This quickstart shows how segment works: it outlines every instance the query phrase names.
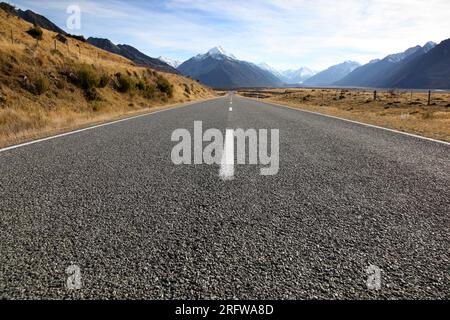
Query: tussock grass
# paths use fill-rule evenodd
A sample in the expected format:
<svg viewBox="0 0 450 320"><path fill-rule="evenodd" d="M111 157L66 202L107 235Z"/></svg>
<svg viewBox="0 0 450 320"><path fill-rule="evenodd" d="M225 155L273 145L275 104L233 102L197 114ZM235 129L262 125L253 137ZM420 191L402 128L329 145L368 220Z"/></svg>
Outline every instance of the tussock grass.
<svg viewBox="0 0 450 320"><path fill-rule="evenodd" d="M432 94L432 104L428 106L428 92L410 92L403 90L378 90L376 102L373 98L373 91L363 90L317 89L267 89L265 90L246 90L238 92L244 96L261 99L303 109L385 127L450 142L450 93L442 92L436 92Z"/></svg>

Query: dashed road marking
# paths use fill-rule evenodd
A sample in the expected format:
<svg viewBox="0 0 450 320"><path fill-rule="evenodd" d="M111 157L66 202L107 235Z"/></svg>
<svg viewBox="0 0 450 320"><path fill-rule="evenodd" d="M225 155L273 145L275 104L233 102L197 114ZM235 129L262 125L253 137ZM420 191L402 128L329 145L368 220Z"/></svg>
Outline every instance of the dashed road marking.
<svg viewBox="0 0 450 320"><path fill-rule="evenodd" d="M222 157L220 172L220 178L225 181L232 180L234 179L234 129L227 129L226 132L224 149Z"/></svg>

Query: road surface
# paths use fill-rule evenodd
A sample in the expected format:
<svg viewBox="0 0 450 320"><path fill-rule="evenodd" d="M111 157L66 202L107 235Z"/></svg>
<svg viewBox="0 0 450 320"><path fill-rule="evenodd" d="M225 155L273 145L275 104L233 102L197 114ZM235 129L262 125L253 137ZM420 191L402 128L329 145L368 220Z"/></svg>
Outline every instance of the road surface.
<svg viewBox="0 0 450 320"><path fill-rule="evenodd" d="M0 298L151 299L230 299L389 298L449 298L449 266L450 150L449 145L234 96L225 97L166 111L0 152ZM280 129L280 170L276 176L260 176L260 165L235 165L233 179L220 179L220 165L173 165L170 155L175 143L171 142L171 133L178 128L192 129L195 121L203 121L203 129L218 128L225 134L227 128ZM79 266L81 290L68 290L66 270L70 266ZM379 288L367 287L369 265L380 270Z"/></svg>

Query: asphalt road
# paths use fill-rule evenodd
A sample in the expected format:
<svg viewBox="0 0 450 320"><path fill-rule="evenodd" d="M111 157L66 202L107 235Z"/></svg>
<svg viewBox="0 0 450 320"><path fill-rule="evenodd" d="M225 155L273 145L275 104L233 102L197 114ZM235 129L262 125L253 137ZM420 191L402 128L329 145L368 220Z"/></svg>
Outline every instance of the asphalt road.
<svg viewBox="0 0 450 320"><path fill-rule="evenodd" d="M0 153L0 298L167 299L227 299L390 298L449 298L449 267L450 149L448 145L295 110L270 105L238 97L233 98L233 112L229 111L229 96L222 98L154 114L6 151ZM171 133L178 128L192 129L195 120L202 120L204 129L249 128L280 129L280 170L276 176L260 176L258 165L237 165L234 169L235 179L223 181L219 176L219 165L174 165L171 161ZM71 265L80 266L82 290L68 290L66 268ZM366 269L371 265L381 268L381 289L368 290Z"/></svg>

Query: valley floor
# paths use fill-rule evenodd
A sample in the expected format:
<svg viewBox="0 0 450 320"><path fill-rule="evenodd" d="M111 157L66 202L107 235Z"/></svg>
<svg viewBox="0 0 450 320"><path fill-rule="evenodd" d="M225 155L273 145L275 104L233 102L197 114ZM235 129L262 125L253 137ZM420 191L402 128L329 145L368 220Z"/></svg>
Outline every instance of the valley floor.
<svg viewBox="0 0 450 320"><path fill-rule="evenodd" d="M450 93L444 92L433 92L430 106L428 104L428 92L414 92L390 90L377 92L377 99L374 101L374 92L367 90L325 89L266 89L264 90L243 90L238 92L243 96L303 109L388 128L445 141L450 141Z"/></svg>

